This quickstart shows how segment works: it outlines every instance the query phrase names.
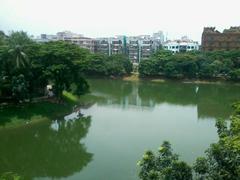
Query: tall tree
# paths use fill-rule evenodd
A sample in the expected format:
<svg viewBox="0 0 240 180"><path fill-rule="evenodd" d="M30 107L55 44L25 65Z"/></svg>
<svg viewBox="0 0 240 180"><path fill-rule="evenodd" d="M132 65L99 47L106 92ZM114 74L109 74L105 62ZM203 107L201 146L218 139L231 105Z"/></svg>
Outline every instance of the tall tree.
<svg viewBox="0 0 240 180"><path fill-rule="evenodd" d="M15 67L18 68L25 67L29 65L29 60L25 51L28 45L32 44L33 42L28 36L26 32L21 31L19 32L11 32L10 37L9 35L8 42L9 48L8 52L10 55L10 60L14 62Z"/></svg>

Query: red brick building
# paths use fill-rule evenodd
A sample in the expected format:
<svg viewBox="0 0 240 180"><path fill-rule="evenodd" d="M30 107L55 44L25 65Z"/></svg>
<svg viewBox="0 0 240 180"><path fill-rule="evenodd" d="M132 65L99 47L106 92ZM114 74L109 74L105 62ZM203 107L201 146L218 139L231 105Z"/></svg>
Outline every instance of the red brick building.
<svg viewBox="0 0 240 180"><path fill-rule="evenodd" d="M232 27L229 29L225 29L222 33L216 30L215 31L215 27L205 27L203 32L202 35L202 50L205 51L224 50L240 50L240 26L238 27Z"/></svg>

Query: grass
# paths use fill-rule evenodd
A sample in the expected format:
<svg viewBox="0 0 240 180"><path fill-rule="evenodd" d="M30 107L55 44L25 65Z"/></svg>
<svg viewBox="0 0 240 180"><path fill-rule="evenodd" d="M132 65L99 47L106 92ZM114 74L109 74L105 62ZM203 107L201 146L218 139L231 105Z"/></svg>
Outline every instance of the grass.
<svg viewBox="0 0 240 180"><path fill-rule="evenodd" d="M63 94L64 100L68 102L69 103L79 103L79 97L74 95L73 94L66 91L63 91Z"/></svg>

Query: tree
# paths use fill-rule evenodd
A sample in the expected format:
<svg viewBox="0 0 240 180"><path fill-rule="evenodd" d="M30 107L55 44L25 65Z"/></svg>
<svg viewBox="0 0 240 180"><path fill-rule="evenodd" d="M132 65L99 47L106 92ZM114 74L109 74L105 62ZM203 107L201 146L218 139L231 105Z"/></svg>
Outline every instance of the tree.
<svg viewBox="0 0 240 180"><path fill-rule="evenodd" d="M209 171L209 168L207 160L205 157L198 157L196 160L196 161L193 166L193 168L196 174L197 174L197 178L200 180L204 180L206 177Z"/></svg>
<svg viewBox="0 0 240 180"><path fill-rule="evenodd" d="M227 123L223 120L219 120L216 122L216 126L218 130L219 140L217 143L213 143L210 147L206 152L207 159L207 163L204 163L208 170L207 174L203 171L201 175L205 175L207 178L215 180L219 179L230 180L235 180L239 179L240 175L240 135L239 137L240 131L240 116L239 118L240 113L239 108L240 110L240 103L237 103L233 105L233 106L235 110L235 113L230 117L231 121L230 127L228 129Z"/></svg>
<svg viewBox="0 0 240 180"><path fill-rule="evenodd" d="M21 31L19 32L12 32L9 37L8 40L9 49L8 52L10 55L10 59L16 63L13 64L17 67L15 68L25 67L29 64L29 60L26 53L25 54L24 50L28 45L33 43L33 42L28 36L25 32Z"/></svg>
<svg viewBox="0 0 240 180"><path fill-rule="evenodd" d="M158 155L156 156L153 152L149 151L146 152L143 156L142 160L137 163L140 167L139 177L144 180L157 180L161 179L172 180L191 180L192 178L192 172L191 167L184 162L180 161L179 162L178 155L173 153L172 150L171 146L169 142L165 141L159 149L158 151Z"/></svg>
<svg viewBox="0 0 240 180"><path fill-rule="evenodd" d="M106 62L107 56L106 56L102 54L90 54L87 58L82 61L80 61L78 62L81 72L82 72L87 75L107 75L107 69Z"/></svg>
<svg viewBox="0 0 240 180"><path fill-rule="evenodd" d="M54 84L54 90L57 97L61 98L62 92L64 90L68 90L80 95L85 93L88 91L89 87L86 80L81 75L81 70L78 63L80 61L84 61L88 55L89 51L79 48L79 46L61 41L38 44L32 41L25 32L19 31L21 32L12 32L6 39L5 45L0 45L0 96L4 96L5 100L11 98L17 100L31 99L33 97L45 95L45 88L48 83Z"/></svg>
<svg viewBox="0 0 240 180"><path fill-rule="evenodd" d="M230 74L230 79L236 81L240 80L240 69L237 69L230 71L229 76Z"/></svg>
<svg viewBox="0 0 240 180"><path fill-rule="evenodd" d="M17 101L22 101L28 98L29 97L28 86L28 85L24 77L25 76L21 74L18 76L13 76L12 81L12 94L13 98Z"/></svg>
<svg viewBox="0 0 240 180"><path fill-rule="evenodd" d="M0 31L0 46L6 45L6 40L7 38L4 32L2 31Z"/></svg>
<svg viewBox="0 0 240 180"><path fill-rule="evenodd" d="M139 65L139 70L140 76L144 77L147 76L157 76L160 72L158 71L159 65L158 67L159 61L155 60L157 59L151 58L147 60L142 60Z"/></svg>
<svg viewBox="0 0 240 180"><path fill-rule="evenodd" d="M121 76L129 74L132 72L132 64L128 58L126 56L122 55L115 55L107 56L103 54L90 54L85 60L77 62L80 68L80 69L84 74L92 76L98 75L99 76Z"/></svg>
<svg viewBox="0 0 240 180"><path fill-rule="evenodd" d="M125 55L119 54L115 55L113 55L109 57L109 61L118 65L121 70L119 70L123 72L123 74L129 74L131 73L133 69L133 65L129 59L129 57L128 59Z"/></svg>
<svg viewBox="0 0 240 180"><path fill-rule="evenodd" d="M61 99L63 90L74 92L76 94L80 95L85 93L90 89L87 83L84 79L81 74L81 67L79 63L85 60L86 56L86 51L81 49L77 45L71 44L64 42L58 41L60 42L52 42L46 43L42 45L40 51L37 64L43 69L43 79L47 79L48 83L53 84L54 91L56 96Z"/></svg>
<svg viewBox="0 0 240 180"><path fill-rule="evenodd" d="M202 52L194 52L176 53L174 54L168 51L159 50L155 53L148 59L140 62L139 69L140 76L144 77L151 76L161 76L169 78L202 78L206 79L219 78L236 80L239 80L236 70L240 68L240 51L224 51Z"/></svg>

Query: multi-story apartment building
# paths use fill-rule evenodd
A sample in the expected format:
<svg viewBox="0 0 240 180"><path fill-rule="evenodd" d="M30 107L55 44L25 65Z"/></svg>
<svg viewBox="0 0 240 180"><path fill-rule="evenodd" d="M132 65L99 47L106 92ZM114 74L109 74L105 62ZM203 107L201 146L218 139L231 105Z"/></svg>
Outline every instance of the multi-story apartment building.
<svg viewBox="0 0 240 180"><path fill-rule="evenodd" d="M188 39L185 35L185 37L183 37L179 40L169 40L163 43L163 47L166 51L167 50L174 52L174 53L181 52L194 51L199 50L199 46L198 42Z"/></svg>
<svg viewBox="0 0 240 180"><path fill-rule="evenodd" d="M118 54L123 54L123 41L121 39L117 38L112 38L110 44L111 42L111 55Z"/></svg>
<svg viewBox="0 0 240 180"><path fill-rule="evenodd" d="M127 52L127 40L126 36L117 36L113 38L110 38L110 55L119 54L125 54L126 56Z"/></svg>
<svg viewBox="0 0 240 180"><path fill-rule="evenodd" d="M139 62L142 60L148 59L150 57L154 50L153 49L153 41L149 38L144 38L139 41L140 43L139 42L140 46L140 49Z"/></svg>
<svg viewBox="0 0 240 180"><path fill-rule="evenodd" d="M123 54L129 57L132 62L139 63L141 60L148 59L154 51L158 50L162 43L164 39L163 33L160 31L152 35L154 36L147 35L143 35L130 37L122 36L118 36L110 38L87 38L80 34L76 34L69 31L62 31L64 32L59 32L55 35L50 35L42 34L40 38L35 40L39 42L44 42L60 40L70 42L78 45L83 48L89 49L92 52L97 53L101 53L106 55Z"/></svg>
<svg viewBox="0 0 240 180"><path fill-rule="evenodd" d="M96 39L95 40L95 52L98 53L104 54L106 55L110 55L111 53L111 48L110 39L108 38L98 38Z"/></svg>
<svg viewBox="0 0 240 180"><path fill-rule="evenodd" d="M128 53L129 59L133 62L138 63L142 60L147 59L150 57L154 50L153 45L153 41L149 35L142 35L140 36L128 37L127 45L128 49Z"/></svg>
<svg viewBox="0 0 240 180"><path fill-rule="evenodd" d="M129 37L127 43L128 47L127 45L129 59L133 62L136 63L140 62L139 61L140 49L139 42L138 38L134 37Z"/></svg>
<svg viewBox="0 0 240 180"><path fill-rule="evenodd" d="M238 27L230 27L229 29L225 29L222 33L216 30L215 27L205 27L203 32L202 35L202 50L204 51L223 50L240 50L240 26Z"/></svg>

